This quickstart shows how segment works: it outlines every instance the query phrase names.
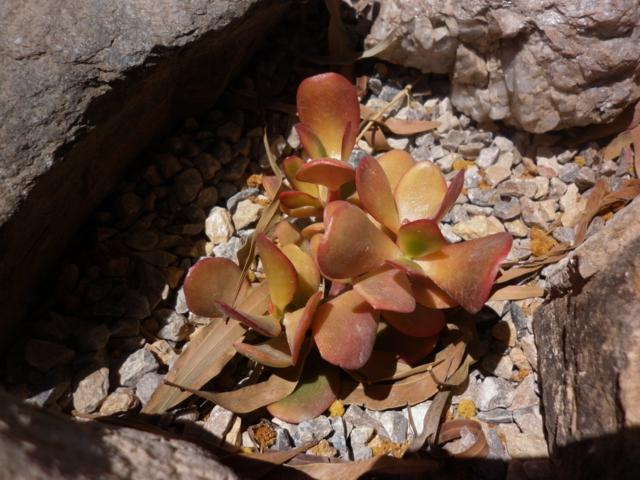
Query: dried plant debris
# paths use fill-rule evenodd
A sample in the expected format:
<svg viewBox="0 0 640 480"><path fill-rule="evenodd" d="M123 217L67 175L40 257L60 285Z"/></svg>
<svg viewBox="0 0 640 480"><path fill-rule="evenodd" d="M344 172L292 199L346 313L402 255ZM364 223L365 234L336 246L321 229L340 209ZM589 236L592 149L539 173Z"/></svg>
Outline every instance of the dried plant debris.
<svg viewBox="0 0 640 480"><path fill-rule="evenodd" d="M200 425L212 402L236 419L244 451L226 462L259 457L274 468L294 469L314 475L352 475L378 468L390 473L400 465L425 473L435 468L432 462L411 463L416 453L442 454L443 443L452 455L526 456L543 445L531 317L544 295L544 267L557 263L638 194L638 126L622 123L610 143L582 143L566 148L560 135L537 136L504 130L486 132L453 110L442 81L382 63L349 66L344 58L358 56L342 33L347 26L332 13L331 56L320 60L336 65L353 81L334 73L313 74L299 83L289 59L272 49L270 57L235 83L226 96L227 106L191 120L118 187L112 199L95 214L82 241L72 244L50 308L39 315L30 340L10 354L4 378L9 389L36 404L88 416L170 412L161 425L185 433L185 425ZM401 464L374 458L377 454L403 457ZM303 67L305 77L318 71Z"/></svg>

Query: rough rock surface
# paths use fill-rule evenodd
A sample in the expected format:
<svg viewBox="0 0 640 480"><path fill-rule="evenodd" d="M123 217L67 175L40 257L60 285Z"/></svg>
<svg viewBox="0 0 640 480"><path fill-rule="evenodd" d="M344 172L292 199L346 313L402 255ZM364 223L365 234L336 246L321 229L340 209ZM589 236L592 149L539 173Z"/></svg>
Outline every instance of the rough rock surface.
<svg viewBox="0 0 640 480"><path fill-rule="evenodd" d="M132 0L116 2L66 0L54 3L35 0L6 0L0 7L0 83L0 236L0 303L4 305L0 332L20 317L37 278L59 254L69 235L112 187L128 163L155 134L180 117L203 111L218 97L230 78L250 55L259 40L278 20L287 6L279 0L194 0L187 2Z"/></svg>
<svg viewBox="0 0 640 480"><path fill-rule="evenodd" d="M125 427L117 428L96 422L80 423L50 412L23 404L1 391L0 400L3 406L0 412L0 478L27 478L35 480L66 479L122 478L137 479L205 479L230 480L238 478L233 472L216 461L210 452L191 443Z"/></svg>
<svg viewBox="0 0 640 480"><path fill-rule="evenodd" d="M637 220L640 209L640 200L636 200L612 219L604 229L591 237L549 277L549 286L555 290L557 297L536 312L534 325L539 361L547 435L552 450L558 457L558 478L631 478L640 467L637 453L640 446L640 383L638 372L640 368L640 241L640 225Z"/></svg>
<svg viewBox="0 0 640 480"><path fill-rule="evenodd" d="M500 120L536 133L563 128L610 121L640 95L637 79L640 68L640 9L634 0L612 0L604 6L601 2L564 0L497 2L490 0L386 0L380 3L380 10L367 39L367 45L377 44L397 29L400 39L380 56L390 61L421 69L426 72L449 73L452 83L452 103L459 110L478 121Z"/></svg>

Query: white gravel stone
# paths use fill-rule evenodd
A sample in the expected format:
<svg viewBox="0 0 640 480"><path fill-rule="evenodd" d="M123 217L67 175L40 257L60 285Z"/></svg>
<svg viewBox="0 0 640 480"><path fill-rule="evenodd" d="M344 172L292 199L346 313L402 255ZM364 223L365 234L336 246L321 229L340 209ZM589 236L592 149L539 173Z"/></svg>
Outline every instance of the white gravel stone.
<svg viewBox="0 0 640 480"><path fill-rule="evenodd" d="M475 399L475 403L479 410L486 411L496 408L509 408L513 402L514 391L511 382L501 378L493 377L488 377L478 386L477 395Z"/></svg>
<svg viewBox="0 0 640 480"><path fill-rule="evenodd" d="M500 153L500 149L496 146L492 146L487 148L482 149L479 154L475 161L476 165L483 169L487 168L494 164L497 160Z"/></svg>
<svg viewBox="0 0 640 480"><path fill-rule="evenodd" d="M250 199L246 199L239 202L236 208L236 210L232 217L233 223L237 231L240 230L251 225L259 219L260 215L265 208L261 204L255 203Z"/></svg>
<svg viewBox="0 0 640 480"><path fill-rule="evenodd" d="M510 177L514 159L514 155L511 151L500 154L500 155L496 163L485 170L485 180L492 186L496 186L503 181Z"/></svg>
<svg viewBox="0 0 640 480"><path fill-rule="evenodd" d="M121 385L132 387L136 385L141 378L148 373L155 371L159 367L159 363L153 354L145 348L141 348L127 357L127 358L118 370Z"/></svg>
<svg viewBox="0 0 640 480"><path fill-rule="evenodd" d="M108 395L109 387L109 369L105 367L98 367L93 370L89 370L84 373L79 374L72 396L74 409L82 413L90 413L96 410L102 403Z"/></svg>
<svg viewBox="0 0 640 480"><path fill-rule="evenodd" d="M453 233L458 236L466 240L468 240L483 237L495 233L504 232L505 230L501 222L493 216L488 217L479 215L470 218L469 220L461 222L453 226Z"/></svg>

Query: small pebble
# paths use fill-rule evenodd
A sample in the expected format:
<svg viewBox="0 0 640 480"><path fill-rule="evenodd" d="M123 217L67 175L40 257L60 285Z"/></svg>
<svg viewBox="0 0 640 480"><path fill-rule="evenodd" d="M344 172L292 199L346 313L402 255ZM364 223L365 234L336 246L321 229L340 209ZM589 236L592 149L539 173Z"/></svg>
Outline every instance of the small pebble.
<svg viewBox="0 0 640 480"><path fill-rule="evenodd" d="M120 367L118 371L121 385L134 387L140 380L144 376L148 373L155 371L159 366L158 362L154 355L146 349L142 348L129 355Z"/></svg>

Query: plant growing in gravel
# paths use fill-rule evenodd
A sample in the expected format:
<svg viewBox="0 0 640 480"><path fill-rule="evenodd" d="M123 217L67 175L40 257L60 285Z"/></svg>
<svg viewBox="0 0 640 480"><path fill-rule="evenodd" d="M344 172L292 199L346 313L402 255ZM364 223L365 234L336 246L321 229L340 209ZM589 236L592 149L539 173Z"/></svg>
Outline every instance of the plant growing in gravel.
<svg viewBox="0 0 640 480"><path fill-rule="evenodd" d="M357 380L366 377L382 358L412 367L425 360L435 348L446 323L445 312L460 307L471 313L479 311L487 300L500 264L511 248L512 237L505 232L451 245L442 235L439 224L463 189L463 170L448 183L438 167L430 162L416 162L404 151L391 151L379 158L364 157L355 168L348 163L358 133L359 105L355 88L342 76L329 72L303 80L297 92L297 106L301 122L296 127L307 158L294 156L284 159L281 166L291 188L287 190L275 176L265 179L265 189L277 200L286 217L268 234L258 233L254 246L266 280L252 287L236 264L223 258L203 258L190 269L183 286L189 310L201 316L230 318L267 339L259 342L239 341L234 345L237 352L280 373L278 377L289 381L274 398L273 390L263 403L274 416L295 423L321 414L341 394L341 369ZM225 391L214 399L234 411L234 402L224 402ZM261 304L256 292L268 290L268 303Z"/></svg>

